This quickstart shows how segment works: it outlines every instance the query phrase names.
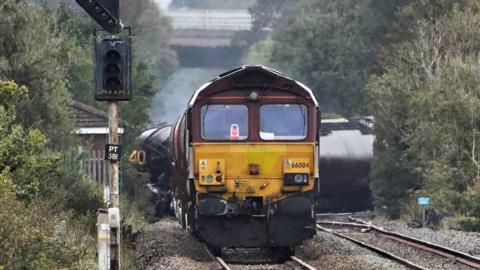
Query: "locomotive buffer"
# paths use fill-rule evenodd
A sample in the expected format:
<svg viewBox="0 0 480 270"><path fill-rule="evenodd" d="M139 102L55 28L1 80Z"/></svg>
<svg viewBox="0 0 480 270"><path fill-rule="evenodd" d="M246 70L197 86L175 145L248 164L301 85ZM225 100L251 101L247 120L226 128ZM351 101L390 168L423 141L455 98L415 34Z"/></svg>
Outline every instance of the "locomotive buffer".
<svg viewBox="0 0 480 270"><path fill-rule="evenodd" d="M120 269L120 243L121 235L119 195L119 167L118 163L121 155L118 134L119 120L118 101L128 101L131 97L131 34L129 28L124 28L119 19L119 0L75 0L105 31L99 31L100 35L97 38L97 30L94 31L95 55L95 100L108 101L108 120L109 130L108 143L105 150L105 158L108 162L108 170L109 180L104 189L104 208L99 208L97 219L97 241L98 263L100 270L115 270ZM122 33L123 29L128 29L128 36Z"/></svg>

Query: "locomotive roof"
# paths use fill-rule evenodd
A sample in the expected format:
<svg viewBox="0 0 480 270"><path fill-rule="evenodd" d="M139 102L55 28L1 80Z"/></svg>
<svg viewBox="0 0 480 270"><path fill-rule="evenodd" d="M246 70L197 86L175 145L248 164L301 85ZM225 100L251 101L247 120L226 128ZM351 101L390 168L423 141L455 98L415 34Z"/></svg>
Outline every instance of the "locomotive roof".
<svg viewBox="0 0 480 270"><path fill-rule="evenodd" d="M192 107L199 96L201 92L218 83L225 80L231 79L233 81L237 77L248 72L257 72L263 75L263 78L258 79L256 82L251 81L247 82L243 82L237 85L234 85L237 83L232 82L233 85L241 88L259 88L274 89L287 90L284 85L287 80L290 83L296 84L298 87L306 92L314 103L317 108L318 106L318 102L312 90L303 84L297 81L291 79L286 76L280 72L270 68L262 66L256 65L246 65L221 74L216 78L206 83L196 90L189 102L189 107ZM283 85L280 81L283 80Z"/></svg>

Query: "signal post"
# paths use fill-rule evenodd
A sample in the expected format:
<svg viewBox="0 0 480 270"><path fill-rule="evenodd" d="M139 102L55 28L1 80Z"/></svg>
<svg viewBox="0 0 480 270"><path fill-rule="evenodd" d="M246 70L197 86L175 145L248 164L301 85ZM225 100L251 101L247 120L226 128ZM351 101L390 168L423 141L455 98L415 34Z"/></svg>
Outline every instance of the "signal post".
<svg viewBox="0 0 480 270"><path fill-rule="evenodd" d="M97 241L98 263L100 270L120 270L121 230L121 224L119 189L119 162L121 155L121 149L118 132L119 126L119 101L127 101L131 99L131 34L129 29L127 35L122 33L123 27L120 22L119 15L119 0L75 0L105 31L94 32L95 56L95 99L108 102L108 122L109 128L108 143L105 148L105 158L108 162L108 171L109 179L108 183L104 188L104 207L98 209L97 222Z"/></svg>

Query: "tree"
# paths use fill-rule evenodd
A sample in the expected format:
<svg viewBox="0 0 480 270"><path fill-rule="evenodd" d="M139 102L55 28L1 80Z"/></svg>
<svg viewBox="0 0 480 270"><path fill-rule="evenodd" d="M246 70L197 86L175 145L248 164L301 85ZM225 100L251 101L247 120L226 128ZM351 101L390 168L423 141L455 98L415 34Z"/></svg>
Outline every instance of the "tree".
<svg viewBox="0 0 480 270"><path fill-rule="evenodd" d="M271 61L270 57L270 53L274 45L274 41L270 38L261 41L254 44L249 48L248 52L242 61L245 64L249 64L261 65L266 66L272 68L278 68Z"/></svg>
<svg viewBox="0 0 480 270"><path fill-rule="evenodd" d="M273 29L272 40L274 45L269 52L270 63L291 76L303 80L315 90L324 111L353 115L369 113L365 101L365 86L371 74L381 74L382 51L387 50L393 44L410 39L418 20L434 21L438 17L448 13L454 5L461 8L467 5L469 1L444 0L440 1L432 0L415 1L405 0L394 0L390 1L374 0L361 1L357 0L338 1L316 0L302 0L296 4L289 1L277 1L263 0L250 10L254 19L254 42L263 36L258 30L268 28ZM259 50L257 45L251 50Z"/></svg>
<svg viewBox="0 0 480 270"><path fill-rule="evenodd" d="M300 2L295 10L295 16L290 16L284 27L273 33L274 46L270 58L273 64L292 76L304 81L313 88L318 96L324 111L352 114L364 112L362 91L365 84L375 63L377 53L381 46L381 21L378 14L372 13L368 1L349 0L345 1L305 0Z"/></svg>
<svg viewBox="0 0 480 270"><path fill-rule="evenodd" d="M418 22L411 40L394 45L388 55L382 56L382 75L372 77L367 87L369 103L376 120L376 128L375 159L373 168L372 189L377 207L381 209L386 206L387 213L394 217L398 216L416 196L427 195L431 197L435 208L445 213L459 213L467 217L477 217L480 213L480 198L479 194L480 180L480 154L478 150L480 101L479 95L478 74L480 67L477 60L477 52L480 47L479 30L480 23L479 4L473 1L462 6L453 5L447 16L442 16L435 20L424 19Z"/></svg>
<svg viewBox="0 0 480 270"><path fill-rule="evenodd" d="M0 81L0 206L0 265L10 269L57 269L61 267L74 267L79 268L86 267L86 261L93 262L95 252L93 248L93 238L89 236L86 220L75 218L65 211L67 205L66 198L75 198L74 192L65 188L61 183L65 177L59 165L59 154L45 147L47 139L37 128L26 131L16 122L16 104L26 96L28 91L26 87L20 87L12 81ZM54 235L54 229L62 220L68 220L69 236ZM94 192L87 194L82 194L85 201L94 196ZM62 195L68 192L68 196Z"/></svg>
<svg viewBox="0 0 480 270"><path fill-rule="evenodd" d="M46 134L50 141L49 146L62 147L68 144L71 132L67 110L70 97L66 87L64 67L59 56L63 40L63 36L58 29L52 16L43 8L27 4L23 1L7 0L0 3L0 30L2 34L2 41L0 45L0 78L13 80L29 88L29 95L24 97L18 104L18 121L29 129L39 128Z"/></svg>
<svg viewBox="0 0 480 270"><path fill-rule="evenodd" d="M168 42L171 34L171 29L168 18L159 10L153 0L120 0L121 10L121 17L124 24L132 26L132 30L134 34L135 61L137 64L146 63L150 73L154 75L157 80L163 81L176 69L178 65L175 52L169 48ZM160 89L156 89L156 92Z"/></svg>
<svg viewBox="0 0 480 270"><path fill-rule="evenodd" d="M253 31L259 31L263 29L267 29L274 30L279 29L282 25L287 20L289 15L296 7L296 3L291 1L285 0L258 0L255 5L248 8L253 20Z"/></svg>

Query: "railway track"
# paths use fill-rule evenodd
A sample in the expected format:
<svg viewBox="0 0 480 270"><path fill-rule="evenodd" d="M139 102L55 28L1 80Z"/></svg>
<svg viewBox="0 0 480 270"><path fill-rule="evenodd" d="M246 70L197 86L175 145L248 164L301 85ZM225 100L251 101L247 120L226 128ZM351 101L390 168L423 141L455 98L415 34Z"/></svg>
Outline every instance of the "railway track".
<svg viewBox="0 0 480 270"><path fill-rule="evenodd" d="M353 217L356 218L372 218L376 215L369 211L365 211L363 212L354 212L334 213L317 213L316 216L317 219L321 220L325 219L337 221L338 220L348 220Z"/></svg>
<svg viewBox="0 0 480 270"><path fill-rule="evenodd" d="M294 256L291 256L290 258L290 262L292 262L298 266L301 268L299 269L307 270L316 270L316 268L312 267L302 260ZM297 269L299 268L294 267L293 269Z"/></svg>
<svg viewBox="0 0 480 270"><path fill-rule="evenodd" d="M297 270L315 270L317 269L313 267L308 264L299 258L295 256L290 256L288 260L283 264L282 265L283 268ZM213 255L213 254L205 244L204 248L210 258L214 261L215 261L218 266L218 269L229 270L237 269L242 267L242 265L240 264L230 265L221 258L221 257Z"/></svg>
<svg viewBox="0 0 480 270"><path fill-rule="evenodd" d="M366 222L362 220L350 217L351 222L345 222L321 220L317 221L317 228L322 231L330 233L359 245L383 256L396 261L408 267L415 269L424 269L438 268L426 265L424 261L420 262L415 262L415 258L419 258L432 257L427 255L417 255L420 254L431 254L438 259L432 258L441 266L437 269L449 269L450 266L459 269L480 269L480 259L459 251L408 236L403 234L387 231ZM406 247L400 252L389 251L386 242L393 243ZM372 233L376 236L373 239L364 235ZM416 253L416 256L409 256L408 251ZM383 245L387 248L379 247Z"/></svg>

